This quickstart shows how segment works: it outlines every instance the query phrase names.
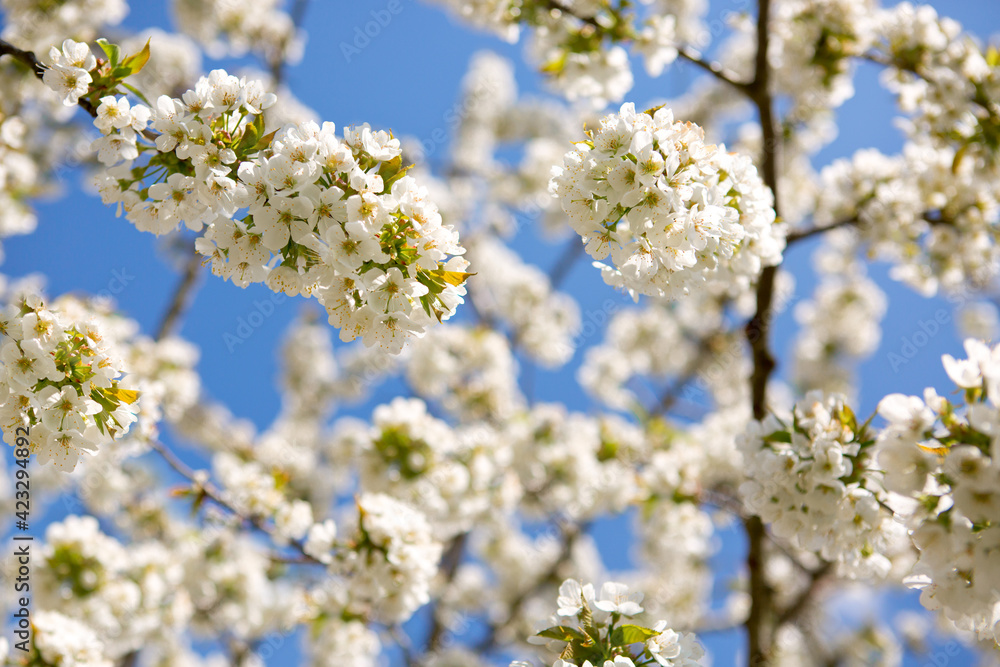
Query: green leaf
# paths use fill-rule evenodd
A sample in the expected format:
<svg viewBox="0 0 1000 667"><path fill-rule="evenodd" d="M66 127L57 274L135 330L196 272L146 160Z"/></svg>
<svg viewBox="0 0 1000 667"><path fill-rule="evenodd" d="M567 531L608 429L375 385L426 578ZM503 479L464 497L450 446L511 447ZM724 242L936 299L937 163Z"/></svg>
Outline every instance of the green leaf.
<svg viewBox="0 0 1000 667"><path fill-rule="evenodd" d="M405 175L408 170L412 168L413 164L403 167L401 156L397 156L389 161L382 162L379 168L378 173L383 180L383 191L388 193L393 184Z"/></svg>
<svg viewBox="0 0 1000 667"><path fill-rule="evenodd" d="M150 41L149 38L141 51L124 59L122 65L128 68L131 74L139 72L146 65L150 58Z"/></svg>
<svg viewBox="0 0 1000 667"><path fill-rule="evenodd" d="M660 633L648 628L636 625L631 625L627 624L619 627L614 630L611 637L611 642L613 646L627 646L638 643L644 643L648 639L659 635Z"/></svg>
<svg viewBox="0 0 1000 667"><path fill-rule="evenodd" d="M119 46L108 42L105 38L101 38L96 41L108 58L112 70L118 66L121 53L121 50Z"/></svg>
<svg viewBox="0 0 1000 667"><path fill-rule="evenodd" d="M470 273L454 271L450 271L442 269L438 269L430 273L434 276L451 285L456 286L460 285L471 276L476 275L475 273Z"/></svg>
<svg viewBox="0 0 1000 667"><path fill-rule="evenodd" d="M425 271L419 271L417 274L417 280L422 284L426 286L431 294L439 294L444 291L446 284L429 272Z"/></svg>
<svg viewBox="0 0 1000 667"><path fill-rule="evenodd" d="M567 55L565 51L563 51L560 56L544 64L540 67L540 71L547 74L557 75L561 73L565 68L567 60Z"/></svg>
<svg viewBox="0 0 1000 667"><path fill-rule="evenodd" d="M402 160L401 156L397 156L389 161L383 161L380 165L378 172L379 175L385 180L391 177L402 168Z"/></svg>
<svg viewBox="0 0 1000 667"><path fill-rule="evenodd" d="M277 130L267 134L260 138L260 139L254 147L256 151L263 150L269 147L273 139L277 132ZM263 122L261 128L263 130Z"/></svg>
<svg viewBox="0 0 1000 667"><path fill-rule="evenodd" d="M768 442L781 442L790 444L792 440L790 432L784 431L777 431L765 437L764 440Z"/></svg>
<svg viewBox="0 0 1000 667"><path fill-rule="evenodd" d="M98 388L94 388L91 392L91 398L100 404L104 410L110 413L117 409L119 403L116 403L106 395L105 390Z"/></svg>
<svg viewBox="0 0 1000 667"><path fill-rule="evenodd" d="M589 643L589 638L577 629L567 626L554 626L538 632L536 636L568 642L574 642Z"/></svg>
<svg viewBox="0 0 1000 667"><path fill-rule="evenodd" d="M113 387L105 390L105 393L110 395L119 400L132 405L140 396L140 392L133 390L122 389L117 387Z"/></svg>
<svg viewBox="0 0 1000 667"><path fill-rule="evenodd" d="M404 176L414 165L411 164L399 170L387 179L383 179L384 186L383 191L385 192L389 192L393 184Z"/></svg>
<svg viewBox="0 0 1000 667"><path fill-rule="evenodd" d="M243 135L238 145L239 151L244 153L247 152L252 151L260 139L260 135L258 129L256 121L255 123L247 125L244 129Z"/></svg>
<svg viewBox="0 0 1000 667"><path fill-rule="evenodd" d="M662 104L655 107L648 109L643 112L651 117L654 117L655 113L666 105ZM721 175L720 178L721 181Z"/></svg>
<svg viewBox="0 0 1000 667"><path fill-rule="evenodd" d="M844 404L838 416L841 422L848 426L856 436L858 432L857 421L854 411L846 404Z"/></svg>
<svg viewBox="0 0 1000 667"><path fill-rule="evenodd" d="M997 67L1000 63L1000 50L993 46L991 46L987 49L986 56L986 61L989 67Z"/></svg>

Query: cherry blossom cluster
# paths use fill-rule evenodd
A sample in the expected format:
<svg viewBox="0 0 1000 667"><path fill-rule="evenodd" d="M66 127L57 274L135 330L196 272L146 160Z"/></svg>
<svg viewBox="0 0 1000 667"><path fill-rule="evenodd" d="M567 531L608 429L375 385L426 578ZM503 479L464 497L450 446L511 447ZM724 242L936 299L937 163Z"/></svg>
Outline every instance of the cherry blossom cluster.
<svg viewBox="0 0 1000 667"><path fill-rule="evenodd" d="M429 602L431 582L435 575L442 550L442 544L432 538L430 526L423 513L388 495L377 493L365 493L357 499L358 515L357 532L349 538L351 549L342 553L332 566L335 571L348 577L347 612L356 615L372 615L386 623L404 622L420 607Z"/></svg>
<svg viewBox="0 0 1000 667"><path fill-rule="evenodd" d="M559 512L575 519L593 517L606 513L622 511L639 497L638 486L630 482L634 476L625 462L627 434L632 431L627 422L615 416L592 417L578 412L569 412L563 405L552 403L538 403L520 419L511 421L504 435L513 448L512 466L525 493L519 507L530 516L541 516Z"/></svg>
<svg viewBox="0 0 1000 667"><path fill-rule="evenodd" d="M879 403L879 414L888 421L878 438L877 455L886 488L911 500L896 511L906 520L913 542L921 555L905 583L921 590L921 602L926 608L939 610L962 630L975 631L980 638L1000 642L1000 455L996 435L1000 417L1000 346L991 347L972 338L965 341L967 360L943 356L944 368L965 399L955 404L928 388L922 397L891 394Z"/></svg>
<svg viewBox="0 0 1000 667"><path fill-rule="evenodd" d="M725 152L723 148L705 143L703 130L694 124L674 122L671 110L664 108L638 114L631 103L623 105L619 113L602 117L599 128L587 133L587 138L565 156L563 168L553 169L552 192L559 198L573 228L583 237L589 255L599 261L610 256L614 266L597 263L607 284L627 290L637 299L639 294L676 298L702 289L715 293L736 293L753 283L762 268L780 262L784 244L783 226L775 223L772 193L763 185L749 157Z"/></svg>
<svg viewBox="0 0 1000 667"><path fill-rule="evenodd" d="M115 349L106 342L99 320L77 321L70 319L56 306L49 307L41 295L27 292L4 307L0 320L0 331L3 335L0 357L0 423L6 442L13 446L18 438L17 427L28 427L30 431L30 448L40 462L52 462L59 470L73 470L82 452L92 452L125 434L136 420L138 392L128 388L122 376L124 369Z"/></svg>
<svg viewBox="0 0 1000 667"><path fill-rule="evenodd" d="M552 620L556 625L537 633L535 643L547 643L560 657L552 663L553 667L634 667L645 664L655 664L664 667L697 667L706 653L692 632L676 632L669 628L665 622L658 622L651 628L626 622L631 618L642 613L643 593L630 591L627 585L615 581L602 584L599 595L590 583L583 584L573 579L566 579L559 588L558 609ZM512 663L512 666L528 663Z"/></svg>
<svg viewBox="0 0 1000 667"><path fill-rule="evenodd" d="M29 664L39 667L59 667L63 665L72 665L76 667L113 667L114 663L106 657L102 643L93 631L84 624L57 611L41 610L34 613L32 620L33 633L31 649L28 656Z"/></svg>
<svg viewBox="0 0 1000 667"><path fill-rule="evenodd" d="M500 333L484 328L472 328L454 325L444 325L431 329L426 336L413 344L413 352L406 367L407 379L416 392L424 398L439 401L448 412L466 420L487 419L502 421L512 416L523 406L524 400L517 383L517 365L506 339Z"/></svg>
<svg viewBox="0 0 1000 667"><path fill-rule="evenodd" d="M636 514L634 523L639 545L637 555L646 566L640 576L630 581L646 592L646 613L666 621L674 627L696 627L709 612L712 595L712 575L708 560L715 550L716 534L712 519L706 508L698 506L702 487L740 479L740 475L726 470L739 456L730 436L729 452L713 452L711 448L726 441L706 431L699 433L674 433L664 421L655 420L648 424L644 432L629 435L624 429L616 428L613 433L626 460L633 459L645 462L638 479L638 503L644 510Z"/></svg>
<svg viewBox="0 0 1000 667"><path fill-rule="evenodd" d="M46 531L42 557L45 567L38 570L35 602L41 609L56 610L83 624L103 640L103 652L109 657L118 657L140 648L146 640L158 635L164 626L190 614L190 597L181 588L185 569L169 552L150 543L131 545L127 550L118 540L101 532L96 518L91 516L70 516L60 522L51 524Z"/></svg>
<svg viewBox="0 0 1000 667"><path fill-rule="evenodd" d="M996 50L983 51L970 36L962 33L961 26L954 20L939 17L933 7L903 2L879 12L876 21L880 41L879 48L890 67L883 75L883 80L889 89L897 93L901 109L911 115L908 131L912 137L929 137L937 147L950 146L957 149L956 163L966 157L996 163L1000 122L993 107L1000 92L1000 75L997 70L998 56Z"/></svg>
<svg viewBox="0 0 1000 667"><path fill-rule="evenodd" d="M0 240L10 236L28 234L36 229L37 217L31 205L31 198L52 190L51 170L71 148L75 132L64 124L67 109L53 97L47 89L39 87L36 82L18 74L15 65L4 60L0 65ZM0 260L4 256L0 248Z"/></svg>
<svg viewBox="0 0 1000 667"><path fill-rule="evenodd" d="M436 539L445 540L464 530L469 530L484 514L504 504L497 494L497 480L503 468L510 465L510 450L499 446L500 435L483 426L456 429L428 414L426 405L419 399L396 398L391 403L375 408L371 427L348 418L339 422L335 438L345 461L356 462L362 487L367 491L384 493L420 508L430 524Z"/></svg>
<svg viewBox="0 0 1000 667"><path fill-rule="evenodd" d="M749 512L760 517L777 535L799 548L820 553L827 560L836 563L844 576L863 578L883 578L889 571L891 564L885 554L899 527L882 505L884 492L877 483L870 481L870 462L874 440L865 425L859 425L850 409L839 396L812 392L796 405L790 424L772 415L759 422L752 422L740 442L748 479L740 487L740 494Z"/></svg>
<svg viewBox="0 0 1000 667"><path fill-rule="evenodd" d="M179 99L161 96L153 109L112 95L102 98L94 123L105 135L93 143L100 160L109 167L97 180L104 202L124 207L128 219L139 229L165 235L182 224L202 234L195 247L211 261L213 272L239 285L263 282L275 291L315 296L327 309L331 323L340 328L342 340L362 339L398 353L409 338L421 335L428 325L449 317L463 298L466 266L456 232L442 224L437 208L402 166L398 139L365 126L346 129L341 140L332 124L301 123L266 135L262 112L276 101L257 81L241 79L216 69Z"/></svg>
<svg viewBox="0 0 1000 667"><path fill-rule="evenodd" d="M806 122L815 114L826 114L854 95L852 59L864 55L873 43L875 25L871 18L875 3L870 0L795 0L776 4L771 37L775 55L776 70L774 76L779 92L792 98L793 105L789 112L789 119L795 122Z"/></svg>
<svg viewBox="0 0 1000 667"><path fill-rule="evenodd" d="M962 289L964 285L985 286L998 274L1000 263L1000 232L996 221L1000 218L1000 201L992 187L994 168L980 158L971 156L960 160L955 148L946 146L936 148L923 141L906 144L902 155L889 157L870 149L857 152L852 159L836 161L820 173L823 186L816 210L816 221L822 225L856 219L861 237L877 255L893 263L892 276L907 283L925 295L932 295L941 289L952 291Z"/></svg>

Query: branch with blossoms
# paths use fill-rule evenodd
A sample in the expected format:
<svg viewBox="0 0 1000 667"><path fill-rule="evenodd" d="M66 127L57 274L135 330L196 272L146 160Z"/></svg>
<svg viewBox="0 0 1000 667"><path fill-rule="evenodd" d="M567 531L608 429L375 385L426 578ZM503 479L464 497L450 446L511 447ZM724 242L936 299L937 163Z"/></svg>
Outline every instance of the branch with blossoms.
<svg viewBox="0 0 1000 667"><path fill-rule="evenodd" d="M702 20L692 2L464 3L438 0L511 39L523 29L546 76L571 97L603 106L632 87L628 53L641 53L652 74L678 58L708 72L707 87L667 109L621 104L600 118L574 108L518 101L511 69L495 56L476 57L455 123L454 168L441 180L406 160L406 141L372 129L284 119L264 84L219 70L148 100L130 86L147 72L136 57L104 41L99 61L83 42L65 41L48 66L5 42L0 48L94 115L101 195L139 229L162 235L187 227L197 242L154 341L92 304L71 300L49 308L21 298L0 323L10 339L0 349L4 424L26 419L41 438L34 451L77 469L83 506L107 522L68 516L46 532L31 661L42 667L73 660L198 664L185 642L188 631L214 638L237 663L266 659L267 637L305 626L308 658L318 664L369 664L385 644L396 644L410 665L475 665L515 635L528 635L531 618L556 610L533 638L535 658L560 667L646 667L701 664L705 650L690 632L743 627L752 663L892 661L895 639L878 623L830 639L821 613L835 582L905 583L969 637L995 642L997 350L969 342L966 360L944 359L962 398L887 396L878 407L887 427L856 418L851 365L877 349L885 300L856 255L863 250L889 258L898 277L925 292L987 282L997 275L996 201L987 185L995 170L999 56L958 37L953 25L905 4L866 16L860 2L760 2L757 17L733 21L734 39L706 60L693 46ZM284 347L280 414L261 434L201 393L192 347L171 336L202 261L224 280L317 299L342 338L369 344L334 352L327 327L303 317ZM886 84L912 116L906 149L896 158L865 151L813 174L808 156L825 139L823 120L847 95L853 61L884 54ZM589 324L608 324L605 342L586 351L580 384L613 414L586 414L534 399L518 363L567 364L583 334L578 305L553 290L585 252L605 282L643 305L588 314ZM226 41L267 53L271 66L295 55L295 23L268 0L252 16L220 1L178 5L179 22L204 44ZM798 398L787 403L773 385L778 361L768 339L789 287L781 265L788 246L821 235L818 289L793 312L801 327L788 376ZM576 234L546 276L500 241L517 226L501 218L548 188L555 197L534 207L547 231L570 228ZM634 517L639 571L598 588L590 522L628 512ZM749 540L743 577L721 610L712 607L714 508L739 521ZM177 517L137 456L151 448L186 480L181 494L204 508L191 525ZM337 405L398 371L412 395L375 408L369 420L332 419ZM750 100L761 132L741 132L735 151L714 143L712 124L737 98ZM188 467L156 434L159 422L210 453L212 477ZM706 391L705 413L692 420L668 419L672 402L695 376ZM666 378L659 414L646 414L629 383ZM536 522L566 516L562 540L535 537ZM498 144L524 141L522 165L499 164ZM405 635L421 607L433 616L426 642ZM453 321L468 288L476 299L473 326ZM481 644L459 645L469 616L485 634ZM23 129L3 118L0 145ZM527 657L533 648L516 644L502 650Z"/></svg>

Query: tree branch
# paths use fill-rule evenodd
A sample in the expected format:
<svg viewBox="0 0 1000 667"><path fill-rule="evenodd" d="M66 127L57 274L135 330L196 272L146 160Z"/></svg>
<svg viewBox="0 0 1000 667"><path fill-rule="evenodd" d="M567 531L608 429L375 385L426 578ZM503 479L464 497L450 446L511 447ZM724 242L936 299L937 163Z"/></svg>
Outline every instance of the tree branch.
<svg viewBox="0 0 1000 667"><path fill-rule="evenodd" d="M843 219L828 225L815 227L788 234L786 238L786 246L788 246L814 236L842 227L854 225L859 223L858 216Z"/></svg>
<svg viewBox="0 0 1000 667"><path fill-rule="evenodd" d="M577 260L583 253L585 247L579 238L573 238L549 271L549 278L552 289L555 290L562 283Z"/></svg>
<svg viewBox="0 0 1000 667"><path fill-rule="evenodd" d="M28 66L39 80L42 80L47 69L38 59L32 51L22 50L3 40L0 40L0 58L4 55L8 55ZM82 108L91 116L96 118L97 114L97 109L89 100L80 97L77 104Z"/></svg>
<svg viewBox="0 0 1000 667"><path fill-rule="evenodd" d="M39 61L33 52L20 49L9 43L0 39L0 56L8 55L28 66L33 72L37 78L42 79L46 70L45 66Z"/></svg>
<svg viewBox="0 0 1000 667"><path fill-rule="evenodd" d="M759 667L768 664L773 623L773 609L772 592L765 576L765 556L764 545L766 531L761 518L754 516L743 521L748 541L747 563L751 601L751 606L746 622L748 649L748 665ZM770 90L770 70L768 61L770 0L759 0L756 30L757 42L754 79L750 86L750 95L757 107L762 131L761 171L764 182L772 190L776 215L779 211L778 169L777 165L780 136L777 130ZM768 335L777 269L773 266L762 270L757 287L757 306L755 314L746 326L745 333L752 352L751 396L754 419L763 419L766 413L766 393L768 380L776 365L768 346Z"/></svg>
<svg viewBox="0 0 1000 667"><path fill-rule="evenodd" d="M463 532L453 538L442 558L440 569L444 578L444 584L442 588L442 592L452 583L462 559L469 536L469 532ZM437 613L438 609L437 602L432 613L432 627L428 637L425 653L431 654L437 651L444 636L445 629Z"/></svg>
<svg viewBox="0 0 1000 667"><path fill-rule="evenodd" d="M155 336L156 340L160 340L172 334L177 326L183 314L189 306L192 299L197 277L202 264L203 259L195 249L193 242L188 249L190 255L184 269L184 273L174 292L168 307L157 328Z"/></svg>

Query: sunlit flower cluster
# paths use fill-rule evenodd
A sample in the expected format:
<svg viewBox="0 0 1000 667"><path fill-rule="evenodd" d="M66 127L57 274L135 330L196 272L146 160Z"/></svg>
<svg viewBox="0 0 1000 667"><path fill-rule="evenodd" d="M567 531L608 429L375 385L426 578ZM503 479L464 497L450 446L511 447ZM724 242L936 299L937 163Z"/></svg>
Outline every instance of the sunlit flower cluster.
<svg viewBox="0 0 1000 667"><path fill-rule="evenodd" d="M964 401L954 403L927 388L923 398L892 393L879 403L879 414L889 422L878 438L878 462L885 471L885 488L914 500L902 506L899 514L905 518L920 557L906 583L921 590L921 602L927 608L940 610L961 629L976 631L980 636L1000 643L1000 453L995 435L1000 421L1000 346L990 347L971 338L964 343L968 359L943 358L945 370L964 395Z"/></svg>
<svg viewBox="0 0 1000 667"><path fill-rule="evenodd" d="M435 574L442 549L441 543L432 539L430 526L421 512L385 494L371 493L360 496L357 502L359 515L357 531L351 539L352 549L344 554L332 567L348 577L348 610L355 614L372 613L379 619L389 623L405 621L420 607L429 601L431 581Z"/></svg>
<svg viewBox="0 0 1000 667"><path fill-rule="evenodd" d="M98 320L78 321L67 318L58 307L50 307L39 294L24 293L4 307L0 320L3 341L0 350L0 423L6 442L12 446L30 428L30 448L42 463L51 461L60 470L73 470L82 452L91 452L125 434L136 419L138 392L128 388L122 377L123 364L105 340Z"/></svg>
<svg viewBox="0 0 1000 667"><path fill-rule="evenodd" d="M706 653L693 633L677 632L669 628L665 622L658 622L651 628L629 623L628 619L642 613L643 593L630 591L626 584L615 582L605 582L597 594L592 584L568 579L559 587L558 610L552 619L558 625L540 631L534 639L548 642L552 648L562 652L560 658L552 663L553 667L634 667L640 664L655 664L664 667L697 667Z"/></svg>
<svg viewBox="0 0 1000 667"><path fill-rule="evenodd" d="M120 205L138 229L165 235L182 224L202 234L196 249L211 261L213 272L241 286L264 281L274 291L315 296L327 309L331 323L340 328L343 341L359 337L397 353L409 338L420 335L428 325L449 317L462 300L465 263L456 233L442 223L437 209L402 166L398 140L365 126L346 129L342 140L331 123L292 125L265 135L262 114L276 99L259 84L215 70L179 99L161 96L152 110L121 97L103 97L94 122L104 135L93 144L101 161L110 168L97 180L105 203ZM149 154L148 162L134 164L140 153Z"/></svg>
<svg viewBox="0 0 1000 667"><path fill-rule="evenodd" d="M689 123L674 122L671 110L664 108L636 114L633 104L624 104L619 113L603 117L599 128L588 133L588 138L565 156L564 165L553 172L552 189L570 218L571 225L584 240L588 254L598 261L610 256L614 266L599 264L606 283L629 291L636 299L639 294L677 298L694 291L735 292L754 282L762 267L779 263L784 245L783 228L776 224L771 195L758 176L750 159L704 142L703 130Z"/></svg>
<svg viewBox="0 0 1000 667"><path fill-rule="evenodd" d="M820 553L823 557L838 564L845 575L853 577L880 578L887 574L891 565L885 554L886 546L898 526L883 506L880 486L869 480L869 462L874 441L839 396L823 396L818 392L807 395L796 407L790 425L771 415L762 422L754 422L740 442L749 479L740 486L740 493L748 510L769 524L776 535L800 548Z"/></svg>

